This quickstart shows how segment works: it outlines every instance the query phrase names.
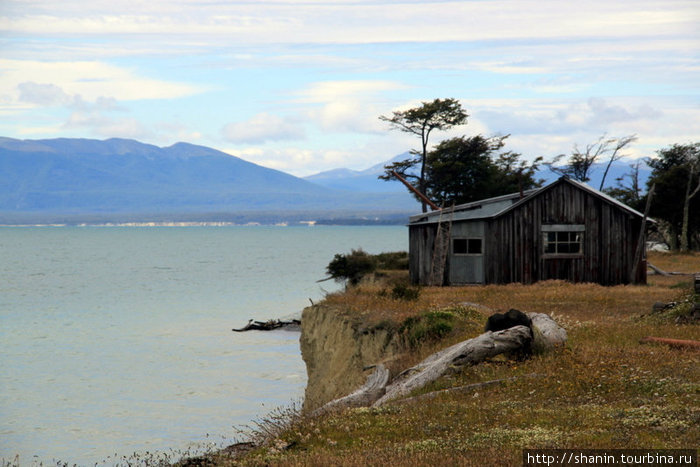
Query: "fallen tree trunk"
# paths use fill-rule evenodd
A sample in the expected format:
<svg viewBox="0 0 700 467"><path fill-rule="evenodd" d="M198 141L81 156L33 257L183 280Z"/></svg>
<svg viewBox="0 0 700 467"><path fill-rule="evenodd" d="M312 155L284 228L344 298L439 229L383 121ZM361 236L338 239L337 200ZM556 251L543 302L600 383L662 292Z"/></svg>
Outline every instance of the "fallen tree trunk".
<svg viewBox="0 0 700 467"><path fill-rule="evenodd" d="M647 262L647 266L654 271L654 273L665 276L669 276L670 274L665 271L662 270L651 263L649 262Z"/></svg>
<svg viewBox="0 0 700 467"><path fill-rule="evenodd" d="M555 349L564 345L567 338L566 331L562 328L548 315L540 313L527 313L531 320L531 327L517 326L495 332L489 331L474 338L461 342L431 355L418 364L402 372L388 386L389 372L383 365L377 365L373 374L369 376L365 385L349 395L329 402L311 414L315 416L334 410L351 407L372 406L377 407L386 404L421 388L456 368L476 364L499 354L526 350L545 351ZM462 390L498 383L502 381L493 381L469 386ZM460 388L453 391L459 392Z"/></svg>
<svg viewBox="0 0 700 467"><path fill-rule="evenodd" d="M354 392L341 398L331 401L312 412L312 416L317 416L330 411L353 407L358 407L369 406L383 395L390 376L389 370L382 364L375 366L375 371L369 376L365 384L360 388Z"/></svg>
<svg viewBox="0 0 700 467"><path fill-rule="evenodd" d="M287 328L300 329L301 321L296 319L293 319L289 321L277 320L269 320L265 322L259 321L255 321L251 319L245 327L241 328L235 328L231 331L238 332L243 332L253 330L257 330L266 331L273 330L281 328Z"/></svg>
<svg viewBox="0 0 700 467"><path fill-rule="evenodd" d="M656 274L663 275L663 276L682 275L693 275L698 273L675 272L677 271L668 272L661 269L655 266L651 263L647 262L647 266Z"/></svg>
<svg viewBox="0 0 700 467"><path fill-rule="evenodd" d="M533 334L532 350L539 353L546 352L564 346L567 340L567 331L560 326L548 315L541 313L526 312L532 322L531 327Z"/></svg>
<svg viewBox="0 0 700 467"><path fill-rule="evenodd" d="M530 342L532 335L531 330L525 326L518 326L501 331L495 332L487 332L475 338L467 340L429 357L422 362L399 375L386 389L386 393L375 402L372 406L380 406L392 400L408 394L414 390L419 389L440 377L456 366L458 367L475 364L502 353L515 351L521 349Z"/></svg>

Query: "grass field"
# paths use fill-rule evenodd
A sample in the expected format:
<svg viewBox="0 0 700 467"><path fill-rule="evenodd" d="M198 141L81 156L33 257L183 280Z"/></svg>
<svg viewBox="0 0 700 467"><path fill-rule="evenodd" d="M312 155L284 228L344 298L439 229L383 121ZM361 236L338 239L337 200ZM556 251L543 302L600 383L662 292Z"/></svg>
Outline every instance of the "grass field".
<svg viewBox="0 0 700 467"><path fill-rule="evenodd" d="M699 324L676 324L676 311L652 314L652 304L690 298L692 290L692 275L650 276L646 286L605 286L550 281L527 286L519 285L423 288L416 300L395 299L383 283L363 284L344 293L331 295L325 300L340 306L363 326L395 326L398 333L408 318L446 309L457 316L441 340L427 339L397 364L407 367L439 348L481 333L488 313L469 308L464 302L476 303L500 312L512 308L549 314L568 331L568 343L563 350L519 361L497 358L440 379L422 392L505 378L515 378L504 383L462 393L445 394L417 403L393 404L377 409L351 409L313 419L296 414L272 425L285 425L285 429L268 439L266 445L235 461L222 454L211 458L212 465L331 466L399 465L404 466L455 466L522 465L523 448L698 448L700 444L700 352L639 343L645 335L700 340ZM700 272L700 255L651 254L648 260L665 271Z"/></svg>

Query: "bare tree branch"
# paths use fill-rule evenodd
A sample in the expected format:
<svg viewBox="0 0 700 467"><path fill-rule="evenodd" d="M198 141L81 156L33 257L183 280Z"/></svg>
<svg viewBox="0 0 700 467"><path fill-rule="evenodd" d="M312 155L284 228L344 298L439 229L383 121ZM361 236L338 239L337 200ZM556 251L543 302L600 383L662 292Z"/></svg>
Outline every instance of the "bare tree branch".
<svg viewBox="0 0 700 467"><path fill-rule="evenodd" d="M602 191L604 186L605 180L612 164L617 160L621 159L624 155L618 153L624 148L631 143L637 140L639 138L635 135L629 135L623 137L610 139L610 142L614 142L615 146L609 159L600 184L599 190Z"/></svg>

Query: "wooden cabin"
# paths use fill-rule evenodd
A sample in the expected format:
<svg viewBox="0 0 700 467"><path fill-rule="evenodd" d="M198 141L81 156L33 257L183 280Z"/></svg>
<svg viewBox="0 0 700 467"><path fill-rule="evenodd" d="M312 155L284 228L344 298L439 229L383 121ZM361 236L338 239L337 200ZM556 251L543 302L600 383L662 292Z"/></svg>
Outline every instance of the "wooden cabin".
<svg viewBox="0 0 700 467"><path fill-rule="evenodd" d="M527 284L543 280L560 279L572 282L591 282L607 285L634 283L646 283L646 263L642 247L634 273L635 258L644 215L615 199L582 183L563 177L542 188L465 204L442 210L411 216L409 226L410 280L417 285L501 284L516 282Z"/></svg>

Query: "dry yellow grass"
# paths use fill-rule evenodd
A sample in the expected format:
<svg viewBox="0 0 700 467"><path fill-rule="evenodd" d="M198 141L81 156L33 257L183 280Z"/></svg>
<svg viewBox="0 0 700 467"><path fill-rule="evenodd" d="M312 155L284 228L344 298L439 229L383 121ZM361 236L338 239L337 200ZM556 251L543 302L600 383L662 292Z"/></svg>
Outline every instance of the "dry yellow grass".
<svg viewBox="0 0 700 467"><path fill-rule="evenodd" d="M693 252L684 254L676 253L666 253L650 252L648 255L648 261L661 269L667 272L700 273L700 252Z"/></svg>
<svg viewBox="0 0 700 467"><path fill-rule="evenodd" d="M371 284L326 298L329 302L344 306L348 314L368 326L390 320L398 322L422 312L472 301L500 311L510 308L548 313L567 329L569 339L566 349L519 362L498 358L441 379L422 392L503 378L517 377L511 382L466 393L442 395L428 401L387 406L380 409L354 409L332 415L298 421L280 436L279 449L273 445L257 449L241 460L215 459L217 465L326 466L404 465L409 466L456 466L521 465L523 448L697 448L700 444L700 354L696 351L671 349L665 346L639 344L639 339L647 335L700 340L700 325L682 324L650 315L653 302L670 301L690 295L690 276L649 277L649 285L608 287L552 281L526 286L515 284L499 286L441 288L424 288L416 301L394 300L381 293L383 285ZM653 255L649 260L666 271L700 272L700 255ZM458 333L478 333L478 327L458 327L440 346L471 336ZM405 364L421 358L415 354ZM428 345L417 353L429 351Z"/></svg>

